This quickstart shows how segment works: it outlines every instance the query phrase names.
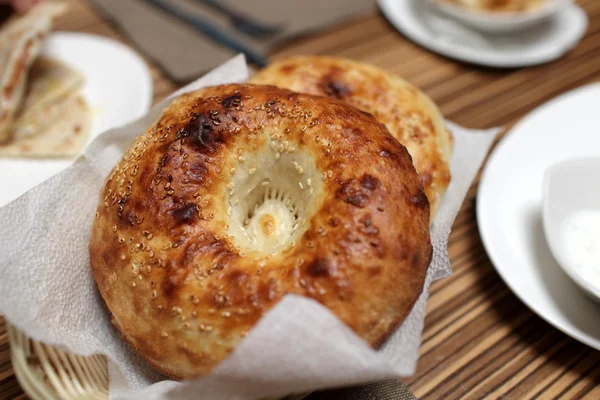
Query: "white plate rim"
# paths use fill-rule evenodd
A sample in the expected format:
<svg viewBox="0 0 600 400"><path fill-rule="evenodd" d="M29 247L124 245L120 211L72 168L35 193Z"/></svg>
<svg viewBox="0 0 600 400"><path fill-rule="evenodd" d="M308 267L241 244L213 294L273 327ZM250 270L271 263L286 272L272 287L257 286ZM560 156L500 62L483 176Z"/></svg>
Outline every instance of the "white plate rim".
<svg viewBox="0 0 600 400"><path fill-rule="evenodd" d="M594 90L600 90L600 82L579 87L565 93L543 104L522 118L500 141L491 152L483 169L476 196L476 218L482 243L495 270L508 287L524 304L545 321L567 335L595 349L600 350L600 338L591 338L577 330L567 326L548 315L534 302L515 285L505 269L501 267L501 252L488 233L491 231L489 220L484 206L488 189L493 183L489 177L491 171L501 153L508 149L517 131L531 119L542 113L556 104L572 97L576 96L585 91Z"/></svg>
<svg viewBox="0 0 600 400"><path fill-rule="evenodd" d="M53 31L48 37L49 39L56 38L60 40L64 39L68 40L72 39L79 40L90 40L102 43L109 46L118 48L126 53L139 65L136 66L145 72L140 78L144 80L144 84L142 88L146 92L142 94L142 100L139 105L138 115L131 117L134 118L140 117L148 111L152 105L154 93L152 75L147 63L133 48L120 41L105 36L82 32L60 31Z"/></svg>
<svg viewBox="0 0 600 400"><path fill-rule="evenodd" d="M569 32L573 37L559 49L542 52L535 52L517 57L505 57L501 54L490 51L479 51L466 48L453 48L441 43L431 36L413 28L410 23L404 19L408 13L394 11L398 6L405 10L411 0L378 0L379 7L387 19L395 28L412 41L428 50L446 57L471 64L500 68L515 68L539 65L553 61L561 57L575 46L584 36L588 26L589 20L584 10L576 2L566 7L564 12L574 12L580 20L580 24L576 28Z"/></svg>

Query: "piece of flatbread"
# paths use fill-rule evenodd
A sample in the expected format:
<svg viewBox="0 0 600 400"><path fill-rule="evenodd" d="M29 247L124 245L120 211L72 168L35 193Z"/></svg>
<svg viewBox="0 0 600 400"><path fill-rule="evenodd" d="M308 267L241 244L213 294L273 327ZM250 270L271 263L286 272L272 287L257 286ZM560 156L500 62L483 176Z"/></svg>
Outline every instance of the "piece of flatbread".
<svg viewBox="0 0 600 400"><path fill-rule="evenodd" d="M420 178L431 207L430 215L433 220L451 179L450 162L453 151L453 138L437 105L422 91L396 75L369 64L342 58L309 55L305 56L298 55L274 62L253 76L248 82L253 84L272 85L298 92L322 96L341 100L371 114L387 127L391 134L408 149Z"/></svg>
<svg viewBox="0 0 600 400"><path fill-rule="evenodd" d="M44 38L50 30L54 19L65 11L65 5L61 3L47 2L34 7L25 15L12 19L0 32L0 143L9 141L11 132L10 128L15 115L21 104L25 90L29 68L40 53Z"/></svg>
<svg viewBox="0 0 600 400"><path fill-rule="evenodd" d="M78 155L87 143L92 121L92 110L81 94L76 93L63 99L58 103L60 118L44 130L20 141L0 146L0 157L30 157L34 158L49 157L70 157Z"/></svg>
<svg viewBox="0 0 600 400"><path fill-rule="evenodd" d="M17 142L43 131L61 117L60 112L64 111L61 106L61 100L79 91L84 81L83 77L79 72L59 61L41 55L33 64L29 73L28 84L21 108L17 114L12 129L12 142Z"/></svg>

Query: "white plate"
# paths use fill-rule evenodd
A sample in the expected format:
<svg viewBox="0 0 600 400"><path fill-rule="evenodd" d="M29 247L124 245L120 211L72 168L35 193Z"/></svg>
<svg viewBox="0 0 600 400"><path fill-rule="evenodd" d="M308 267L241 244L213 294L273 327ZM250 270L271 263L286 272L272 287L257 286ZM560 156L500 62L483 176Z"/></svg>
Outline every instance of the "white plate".
<svg viewBox="0 0 600 400"><path fill-rule="evenodd" d="M542 220L542 198L544 173L550 166L568 159L600 156L600 114L597 109L600 99L600 84L594 84L569 92L543 105L521 120L493 151L484 170L477 196L477 219L483 243L494 266L506 283L523 302L548 322L572 337L600 351L600 306L582 292L562 270L552 256L544 235ZM598 184L598 177L589 176L589 184Z"/></svg>
<svg viewBox="0 0 600 400"><path fill-rule="evenodd" d="M425 0L379 0L379 5L383 13L396 28L407 37L425 48L442 55L462 61L485 66L508 68L529 66L549 62L559 58L576 45L584 35L588 25L588 17L578 5L571 5L556 14L547 21L529 30L508 35L487 35L461 25L450 18L443 17L431 10L431 6Z"/></svg>
<svg viewBox="0 0 600 400"><path fill-rule="evenodd" d="M56 58L75 68L85 76L84 94L94 111L94 120L90 137L90 141L105 130L122 125L145 114L151 105L152 97L152 80L145 62L133 51L128 47L111 39L88 34L60 32L51 34L46 40L43 54ZM74 160L70 159L18 159L0 158L0 181L2 185L0 192L0 206L4 205L68 166Z"/></svg>

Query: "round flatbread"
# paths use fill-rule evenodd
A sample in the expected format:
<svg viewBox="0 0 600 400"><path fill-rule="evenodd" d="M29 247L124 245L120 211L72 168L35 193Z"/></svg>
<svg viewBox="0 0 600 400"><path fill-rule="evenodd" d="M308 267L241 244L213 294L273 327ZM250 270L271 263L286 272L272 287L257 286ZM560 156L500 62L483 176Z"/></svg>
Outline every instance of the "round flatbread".
<svg viewBox="0 0 600 400"><path fill-rule="evenodd" d="M324 96L345 101L373 115L384 124L395 138L407 147L431 205L431 219L433 219L451 178L449 164L453 149L453 138L445 123L443 116L433 101L420 90L397 76L371 65L341 58L317 56L294 56L271 64L250 79L250 83L272 85L298 92Z"/></svg>

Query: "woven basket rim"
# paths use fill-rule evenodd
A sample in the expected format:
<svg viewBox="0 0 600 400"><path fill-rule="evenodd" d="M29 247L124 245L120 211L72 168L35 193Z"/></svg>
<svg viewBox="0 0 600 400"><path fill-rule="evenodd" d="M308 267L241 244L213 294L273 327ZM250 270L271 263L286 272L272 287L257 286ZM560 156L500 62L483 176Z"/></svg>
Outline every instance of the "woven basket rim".
<svg viewBox="0 0 600 400"><path fill-rule="evenodd" d="M107 358L103 355L81 356L68 353L54 346L48 345L28 337L25 333L6 321L10 347L11 358L15 375L24 392L34 400L53 400L76 399L109 400L109 379ZM300 400L305 398L309 393L291 395L280 400Z"/></svg>

